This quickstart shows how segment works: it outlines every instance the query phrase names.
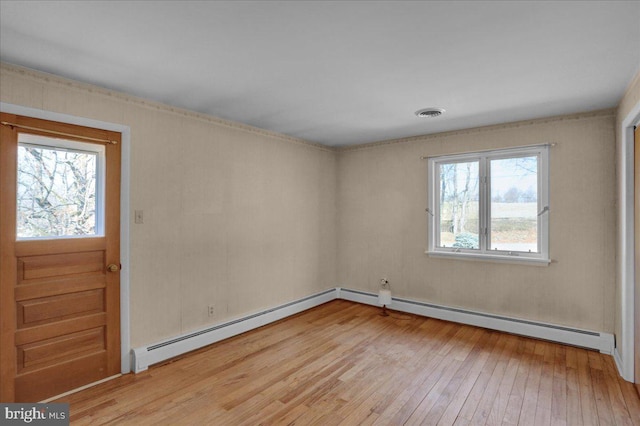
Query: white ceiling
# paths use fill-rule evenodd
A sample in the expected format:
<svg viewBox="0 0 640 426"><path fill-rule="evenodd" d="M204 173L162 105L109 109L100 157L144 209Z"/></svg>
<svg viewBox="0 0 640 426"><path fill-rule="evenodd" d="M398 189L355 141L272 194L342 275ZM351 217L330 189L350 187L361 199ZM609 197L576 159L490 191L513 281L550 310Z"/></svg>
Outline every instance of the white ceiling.
<svg viewBox="0 0 640 426"><path fill-rule="evenodd" d="M8 62L324 144L340 146L612 107L616 106L640 65L640 1L409 2L314 2L272 1L240 2L150 1L80 2L0 0L0 60ZM417 118L413 113L422 107L445 107L446 114L437 119Z"/></svg>

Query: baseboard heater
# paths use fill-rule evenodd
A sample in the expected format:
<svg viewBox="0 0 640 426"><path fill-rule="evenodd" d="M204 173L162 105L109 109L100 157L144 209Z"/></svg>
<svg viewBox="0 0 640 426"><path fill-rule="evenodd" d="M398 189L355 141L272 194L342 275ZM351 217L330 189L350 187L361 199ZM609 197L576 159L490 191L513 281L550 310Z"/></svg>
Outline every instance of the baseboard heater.
<svg viewBox="0 0 640 426"><path fill-rule="evenodd" d="M268 309L153 344L132 350L132 370L136 373L146 370L149 366L257 328L309 309L335 299L342 299L365 304L377 306L377 294L363 291L337 287ZM612 354L614 346L614 334L579 329L461 309L402 298L393 297L391 306L393 310L496 330L596 350L606 354Z"/></svg>
<svg viewBox="0 0 640 426"><path fill-rule="evenodd" d="M334 288L281 305L209 327L144 347L133 349L132 370L136 373L146 370L149 366L237 335L301 312L330 301L336 299L338 290Z"/></svg>
<svg viewBox="0 0 640 426"><path fill-rule="evenodd" d="M417 301L401 298L393 297L390 308L398 311L491 329L522 335L600 351L601 353L612 354L614 346L614 337L612 333L597 332L545 323L478 312ZM338 298L371 305L377 305L377 294L356 290L342 288L338 290Z"/></svg>

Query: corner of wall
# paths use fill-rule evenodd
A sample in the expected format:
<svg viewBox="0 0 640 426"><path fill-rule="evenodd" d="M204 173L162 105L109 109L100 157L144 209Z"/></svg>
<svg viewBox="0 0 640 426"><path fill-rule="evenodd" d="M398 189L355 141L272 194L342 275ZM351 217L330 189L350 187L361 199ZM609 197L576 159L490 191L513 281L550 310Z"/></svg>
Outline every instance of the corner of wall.
<svg viewBox="0 0 640 426"><path fill-rule="evenodd" d="M640 69L630 82L617 108L616 125L615 131L616 137L616 175L617 183L616 266L614 320L614 329L616 345L614 356L620 374L625 380L633 381L634 373L634 290L633 286L634 276L633 268L634 254L633 238L627 237L634 234L633 225L634 208L633 159L633 133L632 126L640 120Z"/></svg>

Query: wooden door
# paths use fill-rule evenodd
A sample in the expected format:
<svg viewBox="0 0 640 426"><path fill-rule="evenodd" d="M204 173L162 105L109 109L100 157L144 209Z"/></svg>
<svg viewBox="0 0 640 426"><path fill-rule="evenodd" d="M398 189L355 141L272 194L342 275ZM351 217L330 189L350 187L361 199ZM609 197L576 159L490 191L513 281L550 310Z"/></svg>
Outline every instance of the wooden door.
<svg viewBox="0 0 640 426"><path fill-rule="evenodd" d="M120 210L120 133L1 113L0 150L0 307L0 400L4 402L36 402L119 373L120 369L120 262L119 258Z"/></svg>
<svg viewBox="0 0 640 426"><path fill-rule="evenodd" d="M635 256L635 265L634 292L635 296L634 309L635 322L634 326L635 330L634 335L634 352L635 377L636 389L640 396L640 125L634 130L634 164L633 168L634 205L634 217L633 221L635 240L634 246Z"/></svg>

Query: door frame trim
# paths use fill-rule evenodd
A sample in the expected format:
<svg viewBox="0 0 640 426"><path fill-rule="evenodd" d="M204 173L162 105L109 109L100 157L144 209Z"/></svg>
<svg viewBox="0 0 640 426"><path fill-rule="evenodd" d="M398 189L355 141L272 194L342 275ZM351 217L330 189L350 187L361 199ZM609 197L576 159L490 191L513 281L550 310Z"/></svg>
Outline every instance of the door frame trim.
<svg viewBox="0 0 640 426"><path fill-rule="evenodd" d="M620 129L621 141L618 163L620 171L618 183L619 205L618 211L619 227L619 240L618 245L619 253L618 270L620 277L621 293L620 297L621 303L621 332L622 352L615 348L618 367L620 375L627 381L634 382L634 308L640 308L634 306L634 259L635 255L634 238L634 152L634 125L640 125L640 102L638 102L624 118Z"/></svg>
<svg viewBox="0 0 640 426"><path fill-rule="evenodd" d="M82 117L59 113L18 105L0 102L0 112L19 115L77 125L113 131L121 133L121 171L120 216L120 261L122 265L120 275L120 325L121 347L121 374L131 373L130 320L130 235L129 222L130 200L130 140L131 132L129 126Z"/></svg>

